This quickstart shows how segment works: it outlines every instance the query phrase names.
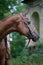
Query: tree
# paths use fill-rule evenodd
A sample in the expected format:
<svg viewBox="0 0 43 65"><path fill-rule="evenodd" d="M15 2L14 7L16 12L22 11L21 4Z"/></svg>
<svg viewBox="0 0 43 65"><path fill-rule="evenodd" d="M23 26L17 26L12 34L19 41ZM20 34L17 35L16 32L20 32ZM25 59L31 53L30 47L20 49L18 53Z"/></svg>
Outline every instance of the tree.
<svg viewBox="0 0 43 65"><path fill-rule="evenodd" d="M20 54L23 49L25 45L25 37L20 35L19 33L15 32L12 34L12 38L11 47L11 53L12 57L16 57L21 55Z"/></svg>
<svg viewBox="0 0 43 65"><path fill-rule="evenodd" d="M0 0L0 19L4 18L4 14L7 13L8 15L8 12L12 13L18 13L19 11L19 13L23 11L23 9L26 9L22 7L25 7L21 4L21 0ZM16 12L15 10L16 8ZM12 9L12 12L11 11Z"/></svg>

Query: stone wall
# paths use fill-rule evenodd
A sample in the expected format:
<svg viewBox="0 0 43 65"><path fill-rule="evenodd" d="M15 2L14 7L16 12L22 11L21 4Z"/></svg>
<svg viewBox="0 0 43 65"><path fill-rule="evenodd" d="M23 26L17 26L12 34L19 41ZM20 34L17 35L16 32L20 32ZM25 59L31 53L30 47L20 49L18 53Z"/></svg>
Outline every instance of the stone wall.
<svg viewBox="0 0 43 65"><path fill-rule="evenodd" d="M35 6L37 7L31 7L29 12L27 16L29 17L29 21L30 19L31 21L37 29L39 33L40 37L39 41L42 42L43 42L43 8L39 6ZM34 42L29 42L32 43Z"/></svg>

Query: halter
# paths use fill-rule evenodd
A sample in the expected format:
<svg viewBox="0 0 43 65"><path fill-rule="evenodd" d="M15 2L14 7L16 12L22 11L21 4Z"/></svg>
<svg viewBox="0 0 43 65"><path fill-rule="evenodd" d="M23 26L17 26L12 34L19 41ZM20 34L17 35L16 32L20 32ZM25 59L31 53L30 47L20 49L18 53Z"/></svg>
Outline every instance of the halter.
<svg viewBox="0 0 43 65"><path fill-rule="evenodd" d="M31 23L27 22L29 23L25 22L24 23L29 30L29 38L28 36L29 40L28 42L29 44L30 40L34 38L33 34L32 33L30 27L29 29L29 24ZM23 16L24 16L21 12L20 16L23 20ZM28 20L27 19L27 21L28 21ZM35 28L34 27L34 29L35 29Z"/></svg>
<svg viewBox="0 0 43 65"><path fill-rule="evenodd" d="M28 26L29 23L30 25L29 21L28 24L27 23L24 22L24 23L29 30L30 31L29 27ZM20 16L23 20L23 15L24 14L20 13ZM26 47L27 47L30 42L30 37L28 43Z"/></svg>

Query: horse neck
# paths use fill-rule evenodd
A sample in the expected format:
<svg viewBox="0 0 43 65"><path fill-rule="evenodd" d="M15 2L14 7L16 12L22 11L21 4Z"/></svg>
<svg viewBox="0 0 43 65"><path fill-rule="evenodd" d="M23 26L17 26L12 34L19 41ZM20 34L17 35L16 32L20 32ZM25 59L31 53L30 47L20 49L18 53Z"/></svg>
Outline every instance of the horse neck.
<svg viewBox="0 0 43 65"><path fill-rule="evenodd" d="M13 17L8 18L2 22L0 22L0 41L8 34L14 31L16 31L16 26L15 21L16 17L15 19L16 16L14 16L14 20L13 22ZM14 25L15 23L15 27L13 27Z"/></svg>

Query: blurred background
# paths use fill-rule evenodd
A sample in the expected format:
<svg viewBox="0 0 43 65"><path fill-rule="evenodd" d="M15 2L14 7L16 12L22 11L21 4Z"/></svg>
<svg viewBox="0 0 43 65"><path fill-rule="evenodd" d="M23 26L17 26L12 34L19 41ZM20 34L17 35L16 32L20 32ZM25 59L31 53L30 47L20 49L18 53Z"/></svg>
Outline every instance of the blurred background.
<svg viewBox="0 0 43 65"><path fill-rule="evenodd" d="M38 30L40 37L40 39L36 43L32 41L30 41L30 43L28 43L29 40L25 36L23 36L16 32L13 32L9 34L9 38L10 38L10 45L11 45L11 54L10 54L10 65L43 65L43 0L0 0L0 20L9 16L12 16L13 14L19 14L19 13L24 12L28 9L29 9L29 11L27 15L29 19L29 21L31 21L32 24L34 24L35 27L36 27L37 30ZM28 46L26 47L26 45ZM28 44L28 45L27 45Z"/></svg>

